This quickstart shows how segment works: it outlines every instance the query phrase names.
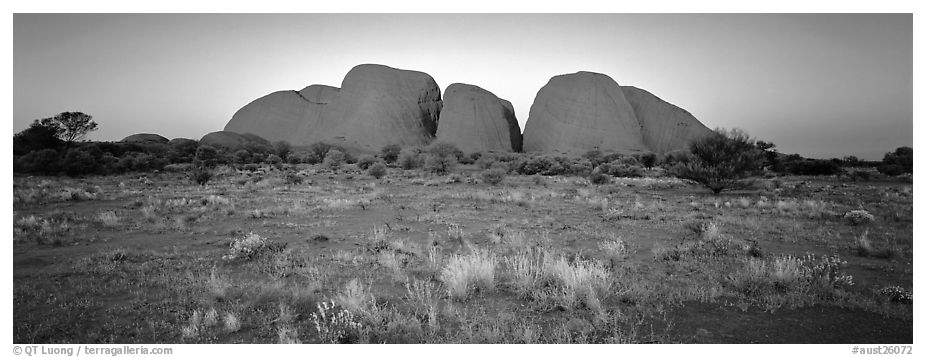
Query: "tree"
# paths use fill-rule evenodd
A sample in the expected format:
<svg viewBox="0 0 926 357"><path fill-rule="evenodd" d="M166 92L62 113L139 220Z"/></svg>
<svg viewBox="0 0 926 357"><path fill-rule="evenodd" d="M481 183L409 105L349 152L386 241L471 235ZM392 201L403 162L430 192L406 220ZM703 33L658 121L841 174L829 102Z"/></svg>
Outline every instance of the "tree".
<svg viewBox="0 0 926 357"><path fill-rule="evenodd" d="M274 153L278 156L283 160L287 160L292 150L291 145L286 141L278 141L274 143Z"/></svg>
<svg viewBox="0 0 926 357"><path fill-rule="evenodd" d="M692 142L689 147L692 157L688 163L680 163L673 167L673 170L678 177L695 181L711 189L715 195L726 189L745 187L745 180L752 172L761 169L764 159L765 151L756 146L754 139L750 138L744 131L737 129L729 131L718 129L713 134Z"/></svg>
<svg viewBox="0 0 926 357"><path fill-rule="evenodd" d="M892 153L886 153L880 166L879 164L879 171L888 175L895 176L901 173L913 173L913 149L909 147L899 147Z"/></svg>
<svg viewBox="0 0 926 357"><path fill-rule="evenodd" d="M193 163L197 167L204 167L208 168L215 167L218 163L219 159L219 155L218 150L211 146L207 145L202 145L197 148Z"/></svg>
<svg viewBox="0 0 926 357"><path fill-rule="evenodd" d="M92 120L92 116L81 112L63 112L53 117L40 120L41 125L53 128L57 128L57 137L65 142L69 147L71 143L83 139L88 133L96 130L98 125Z"/></svg>
<svg viewBox="0 0 926 357"><path fill-rule="evenodd" d="M381 156L385 162L391 164L396 162L399 156L401 151L401 146L394 144L384 146L381 150Z"/></svg>
<svg viewBox="0 0 926 357"><path fill-rule="evenodd" d="M37 119L26 129L14 135L13 140L14 155L23 155L29 152L45 149L54 149L61 145L61 141L59 138L59 129L57 126L44 124Z"/></svg>
<svg viewBox="0 0 926 357"><path fill-rule="evenodd" d="M776 145L772 142L760 141L755 142L755 146L759 149L763 151L764 159L765 161L763 166L774 170L780 166L779 158L778 157L779 155L776 149Z"/></svg>

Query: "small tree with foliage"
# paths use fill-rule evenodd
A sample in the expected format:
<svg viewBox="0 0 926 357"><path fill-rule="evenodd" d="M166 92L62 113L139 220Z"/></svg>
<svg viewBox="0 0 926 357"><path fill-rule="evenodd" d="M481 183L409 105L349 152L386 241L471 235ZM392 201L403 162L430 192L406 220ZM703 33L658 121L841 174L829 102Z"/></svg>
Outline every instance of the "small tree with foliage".
<svg viewBox="0 0 926 357"><path fill-rule="evenodd" d="M274 147L273 149L274 153L284 161L286 161L292 151L291 145L286 141L278 141L274 143Z"/></svg>
<svg viewBox="0 0 926 357"><path fill-rule="evenodd" d="M13 140L13 145L14 155L24 155L32 151L36 151L46 149L55 149L59 147L62 142L59 138L59 134L60 130L57 126L44 124L37 119L26 129L14 135Z"/></svg>
<svg viewBox="0 0 926 357"><path fill-rule="evenodd" d="M399 145L395 144L389 144L391 145L384 146L381 150L381 155L383 160L388 164L392 164L397 161L402 149Z"/></svg>
<svg viewBox="0 0 926 357"><path fill-rule="evenodd" d="M197 148L193 163L197 167L202 167L209 168L213 167L217 165L219 160L219 154L218 150L211 146L207 145L202 145Z"/></svg>
<svg viewBox="0 0 926 357"><path fill-rule="evenodd" d="M913 149L909 147L899 147L894 152L885 154L881 165L878 166L878 171L891 176L895 176L904 173L913 173Z"/></svg>
<svg viewBox="0 0 926 357"><path fill-rule="evenodd" d="M673 167L674 173L679 177L697 182L712 190L713 194L718 194L723 190L747 187L745 179L753 172L760 169L764 161L764 151L756 146L754 139L750 138L744 131L737 129L729 131L718 129L712 134L704 137L691 143L689 147L692 157L688 163L680 163Z"/></svg>
<svg viewBox="0 0 926 357"><path fill-rule="evenodd" d="M330 149L326 154L323 161L323 166L334 171L338 170L341 165L345 163L345 154L341 150L335 149Z"/></svg>
<svg viewBox="0 0 926 357"><path fill-rule="evenodd" d="M387 174L387 168L382 162L377 162L369 166L367 173L377 179L381 178Z"/></svg>
<svg viewBox="0 0 926 357"><path fill-rule="evenodd" d="M82 139L90 132L97 130L98 124L93 121L90 115L80 112L63 112L53 117L43 119L39 122L44 126L57 128L58 138L62 140L69 145L74 142Z"/></svg>

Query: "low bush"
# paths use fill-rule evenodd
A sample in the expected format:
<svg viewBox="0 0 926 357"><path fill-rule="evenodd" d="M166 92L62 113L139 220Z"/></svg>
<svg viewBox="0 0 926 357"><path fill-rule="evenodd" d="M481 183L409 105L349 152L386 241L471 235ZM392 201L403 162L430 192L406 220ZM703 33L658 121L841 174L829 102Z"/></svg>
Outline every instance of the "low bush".
<svg viewBox="0 0 926 357"><path fill-rule="evenodd" d="M610 176L602 172L599 167L594 170L589 176L588 178L590 182L596 185L602 185L610 183Z"/></svg>
<svg viewBox="0 0 926 357"><path fill-rule="evenodd" d="M874 221L874 216L869 213L865 210L853 210L846 213L843 218L851 225L859 225L868 224Z"/></svg>
<svg viewBox="0 0 926 357"><path fill-rule="evenodd" d="M332 170L336 170L341 167L341 165L345 163L346 159L345 153L340 150L336 149L330 149L326 154L323 161L323 165L324 167Z"/></svg>
<svg viewBox="0 0 926 357"><path fill-rule="evenodd" d="M451 297L461 299L465 299L468 295L474 291L492 291L495 287L495 271L497 263L497 258L488 251L476 250L467 255L454 255L449 258L447 265L440 271L440 279L447 287Z"/></svg>
<svg viewBox="0 0 926 357"><path fill-rule="evenodd" d="M200 167L196 167L192 173L191 179L196 183L204 187L211 179L215 175L211 169Z"/></svg>
<svg viewBox="0 0 926 357"><path fill-rule="evenodd" d="M446 174L453 170L457 163L456 157L452 155L439 155L431 153L425 154L424 170L442 175Z"/></svg>
<svg viewBox="0 0 926 357"><path fill-rule="evenodd" d="M370 165L366 172L371 176L377 179L381 178L387 174L387 168L382 162L377 162L371 165Z"/></svg>
<svg viewBox="0 0 926 357"><path fill-rule="evenodd" d="M397 161L402 150L401 146L394 144L389 145L385 146L381 149L381 156L384 161L388 164L392 164Z"/></svg>
<svg viewBox="0 0 926 357"><path fill-rule="evenodd" d="M493 167L482 172L481 177L483 181L491 185L497 185L501 183L505 178L506 174L506 170L500 167Z"/></svg>
<svg viewBox="0 0 926 357"><path fill-rule="evenodd" d="M372 165L378 162L378 161L375 157L367 155L360 157L357 162L357 166L362 170L366 170Z"/></svg>
<svg viewBox="0 0 926 357"><path fill-rule="evenodd" d="M403 149L401 153L398 158L398 165L402 168L406 170L410 170L415 169L421 166L421 160L417 151L412 149Z"/></svg>
<svg viewBox="0 0 926 357"><path fill-rule="evenodd" d="M249 261L265 253L277 253L282 252L285 248L285 243L280 243L272 241L252 232L244 236L233 240L230 246L228 255L223 256L223 260L242 260Z"/></svg>

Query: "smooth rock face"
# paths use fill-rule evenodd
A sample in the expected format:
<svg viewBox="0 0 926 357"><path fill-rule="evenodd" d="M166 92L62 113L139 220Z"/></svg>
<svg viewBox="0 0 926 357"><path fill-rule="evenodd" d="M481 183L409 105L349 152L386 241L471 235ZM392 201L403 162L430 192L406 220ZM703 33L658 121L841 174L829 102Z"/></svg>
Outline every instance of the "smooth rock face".
<svg viewBox="0 0 926 357"><path fill-rule="evenodd" d="M331 86L312 85L300 91L280 91L272 93L253 101L236 112L224 130L240 133L251 133L274 141L283 140L292 143L298 142L302 135L313 132L314 127L320 120L323 108L339 90Z"/></svg>
<svg viewBox="0 0 926 357"><path fill-rule="evenodd" d="M525 152L553 152L574 155L597 149L603 151L610 151L628 153L649 151L643 141L641 128L633 109L618 84L606 75L588 72L578 72L554 77L539 91L531 108L523 136Z"/></svg>
<svg viewBox="0 0 926 357"><path fill-rule="evenodd" d="M170 141L164 137L157 134L143 133L139 133L128 136L120 141L122 142L135 143L167 143Z"/></svg>
<svg viewBox="0 0 926 357"><path fill-rule="evenodd" d="M443 107L440 112L437 133L437 140L454 144L465 152L494 151L521 151L521 131L510 102L500 99L490 92L479 87L467 84L455 83L449 86L444 94Z"/></svg>
<svg viewBox="0 0 926 357"><path fill-rule="evenodd" d="M345 146L377 151L387 144L414 145L425 145L434 137L438 115L441 107L440 90L433 78L422 72L402 70L380 65L365 64L354 67L345 77L341 89L328 86L315 85L309 86L300 91L284 91L272 93L256 100L240 109L226 126L224 130L240 133L253 133L272 141L284 140L296 145L307 145L321 141Z"/></svg>
<svg viewBox="0 0 926 357"><path fill-rule="evenodd" d="M200 145L208 145L220 149L232 151L243 149L249 146L265 146L269 147L270 143L266 140L253 134L243 134L227 131L218 131L204 135L200 141Z"/></svg>
<svg viewBox="0 0 926 357"><path fill-rule="evenodd" d="M440 89L432 77L422 72L395 69L387 66L367 64L354 67L344 78L341 90L324 111L320 132L335 144L372 150L378 150L389 144L397 144L405 146L428 144L435 136L438 116L442 106Z"/></svg>
<svg viewBox="0 0 926 357"><path fill-rule="evenodd" d="M664 101L647 91L631 86L621 86L626 98L633 108L637 118L641 124L644 144L653 152L661 154L677 150L687 150L690 142L710 134L711 130L705 126L687 111Z"/></svg>

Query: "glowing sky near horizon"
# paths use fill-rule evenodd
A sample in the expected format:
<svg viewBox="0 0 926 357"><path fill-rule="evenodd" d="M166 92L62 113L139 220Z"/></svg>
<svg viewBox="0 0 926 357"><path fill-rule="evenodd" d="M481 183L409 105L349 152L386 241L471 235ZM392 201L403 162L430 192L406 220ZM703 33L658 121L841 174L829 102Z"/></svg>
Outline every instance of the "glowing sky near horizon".
<svg viewBox="0 0 926 357"><path fill-rule="evenodd" d="M283 14L14 14L14 133L26 128L32 121L66 111L82 111L92 115L101 128L88 137L94 140L116 140L141 131L196 139L209 132L221 130L237 109L257 98L277 90L298 90L313 83L338 86L346 73L356 64L373 63L426 72L444 89L456 81L477 85L513 102L522 131L536 92L553 76L582 70L605 73L622 85L637 86L687 110L709 127L742 128L757 138L777 143L780 151L814 157L841 157L849 154L875 160L899 146L913 146L912 14Z"/></svg>

